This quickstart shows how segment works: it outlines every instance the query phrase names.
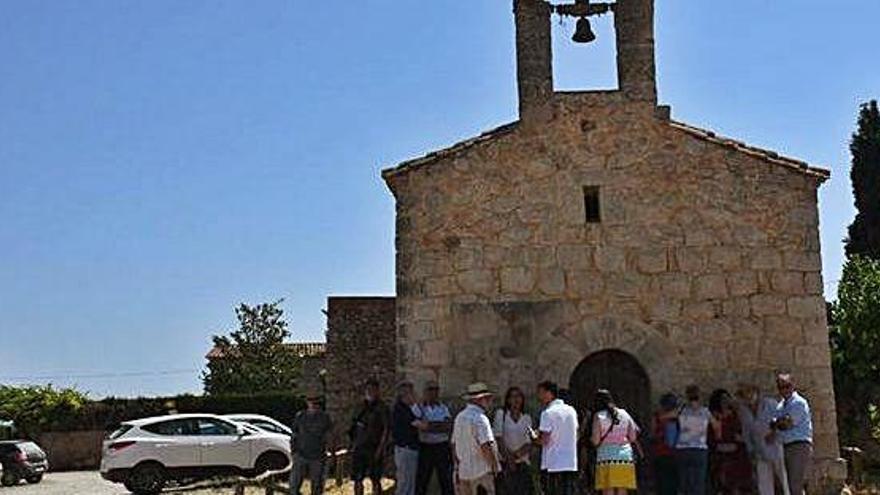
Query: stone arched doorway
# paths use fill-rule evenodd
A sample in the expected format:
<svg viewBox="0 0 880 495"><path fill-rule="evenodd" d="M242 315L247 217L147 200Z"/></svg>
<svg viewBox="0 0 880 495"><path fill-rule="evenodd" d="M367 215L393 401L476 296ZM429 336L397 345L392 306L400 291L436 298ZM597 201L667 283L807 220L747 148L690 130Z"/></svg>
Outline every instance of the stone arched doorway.
<svg viewBox="0 0 880 495"><path fill-rule="evenodd" d="M627 352L616 350L604 350L588 355L573 371L570 381L570 390L574 404L581 415L590 406L596 390L602 388L611 390L619 407L628 410L644 431L651 416L651 386L649 376L637 359Z"/></svg>
<svg viewBox="0 0 880 495"><path fill-rule="evenodd" d="M640 426L642 431L641 439L644 446L648 445L648 433L651 427L651 385L649 376L641 364L633 355L620 350L608 349L590 354L575 367L570 379L570 389L572 401L583 421L591 421L585 411L590 407L595 391L601 388L607 389L611 391L618 406L626 409ZM646 469L638 469L639 493L652 493L654 483ZM581 479L582 493L590 493L583 487L592 487L593 480L586 476ZM586 433L591 430L587 426Z"/></svg>

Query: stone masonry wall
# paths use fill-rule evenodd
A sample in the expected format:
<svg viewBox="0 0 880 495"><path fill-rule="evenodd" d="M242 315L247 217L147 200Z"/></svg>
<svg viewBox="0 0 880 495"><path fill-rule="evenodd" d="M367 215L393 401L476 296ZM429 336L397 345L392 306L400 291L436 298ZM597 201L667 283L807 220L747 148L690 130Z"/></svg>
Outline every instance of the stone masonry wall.
<svg viewBox="0 0 880 495"><path fill-rule="evenodd" d="M396 364L397 346L395 336L395 297L329 297L327 315L328 322L326 362L327 372L327 408L335 422L340 447L345 445L344 433L347 429L354 409L363 396L363 385L368 378L376 378L380 381L386 400L391 397L391 391L396 379Z"/></svg>
<svg viewBox="0 0 880 495"><path fill-rule="evenodd" d="M550 120L542 125L516 125L384 175L397 200L397 326L400 372L418 383L435 378L449 394L458 393L472 380L486 381L498 391L516 383L528 390L544 378L567 384L574 368L588 355L606 349L619 349L634 355L650 375L653 398L696 381L706 390L750 382L772 393L774 372L792 370L814 410L819 476L834 466L838 449L822 282L816 192L824 177L772 157L736 149L655 115L655 105L626 100L620 92L555 94ZM584 186L600 186L602 223L585 223Z"/></svg>

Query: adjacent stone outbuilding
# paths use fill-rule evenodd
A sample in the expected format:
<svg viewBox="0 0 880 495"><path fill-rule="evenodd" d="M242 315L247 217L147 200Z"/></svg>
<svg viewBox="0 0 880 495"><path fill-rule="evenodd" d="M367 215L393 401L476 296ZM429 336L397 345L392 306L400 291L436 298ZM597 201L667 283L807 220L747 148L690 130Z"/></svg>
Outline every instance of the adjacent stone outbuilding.
<svg viewBox="0 0 880 495"><path fill-rule="evenodd" d="M583 403L597 385L612 387L624 405L644 419L658 395L696 381L706 390L723 387L734 390L740 382L755 383L770 392L775 371L791 370L813 405L816 431L817 477L839 478L838 450L818 233L817 189L828 177L827 171L669 119L669 108L656 105L652 0L619 0L612 6L617 35L619 91L553 92L550 44L550 5L540 0L515 1L520 120L472 139L382 172L397 201L397 372L419 383L436 378L450 396L474 380L488 381L497 391L515 383L528 389L544 378L570 385L576 402Z"/></svg>

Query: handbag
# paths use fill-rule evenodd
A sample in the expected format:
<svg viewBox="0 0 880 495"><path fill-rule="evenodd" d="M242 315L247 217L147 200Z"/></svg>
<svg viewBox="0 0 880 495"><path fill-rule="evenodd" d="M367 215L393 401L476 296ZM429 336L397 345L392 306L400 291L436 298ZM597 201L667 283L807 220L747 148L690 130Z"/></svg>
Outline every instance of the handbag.
<svg viewBox="0 0 880 495"><path fill-rule="evenodd" d="M531 473L527 464L523 463L518 463L513 460L507 460L502 462L502 470L495 480L496 491L500 494L505 495L519 495L525 493L531 493L530 487L531 485ZM505 408L502 413L500 440L503 441L506 425L507 411Z"/></svg>

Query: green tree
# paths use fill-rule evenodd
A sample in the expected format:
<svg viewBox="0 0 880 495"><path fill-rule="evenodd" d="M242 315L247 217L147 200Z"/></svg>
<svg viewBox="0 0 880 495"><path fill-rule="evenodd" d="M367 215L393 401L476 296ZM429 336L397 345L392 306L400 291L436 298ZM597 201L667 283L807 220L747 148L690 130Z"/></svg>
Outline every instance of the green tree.
<svg viewBox="0 0 880 495"><path fill-rule="evenodd" d="M219 357L210 360L203 378L204 389L207 394L246 394L290 391L295 388L300 371L300 359L283 343L290 335L280 307L281 301L253 306L242 304L235 310L239 325L238 329L233 331L227 336L214 336L213 341Z"/></svg>
<svg viewBox="0 0 880 495"><path fill-rule="evenodd" d="M77 414L89 400L84 393L71 388L56 389L50 385L45 386L25 386L21 387L7 386L0 386L0 419L11 420L15 423L15 427L19 434L28 437L35 438L40 432L52 430L54 426L65 423Z"/></svg>
<svg viewBox="0 0 880 495"><path fill-rule="evenodd" d="M876 99L866 104L862 105L858 120L858 131L853 135L850 147L852 158L851 178L857 213L855 220L849 227L846 249L847 256L860 255L880 259L880 113Z"/></svg>
<svg viewBox="0 0 880 495"><path fill-rule="evenodd" d="M865 434L876 430L880 424L872 424L873 420L880 420L875 410L880 404L880 260L854 255L846 262L838 289L838 300L833 304L832 313L833 326L831 332L832 360L840 417L841 433L845 439L862 443L866 438Z"/></svg>

